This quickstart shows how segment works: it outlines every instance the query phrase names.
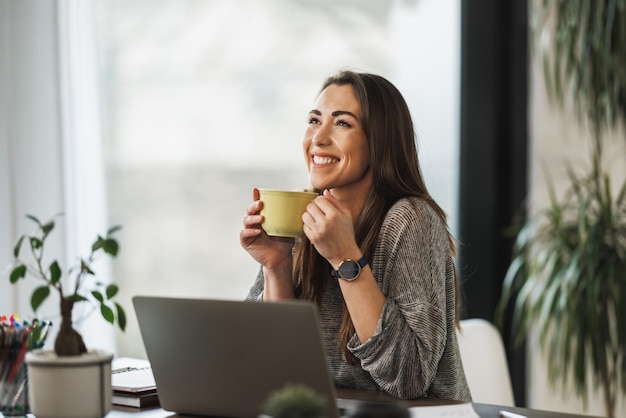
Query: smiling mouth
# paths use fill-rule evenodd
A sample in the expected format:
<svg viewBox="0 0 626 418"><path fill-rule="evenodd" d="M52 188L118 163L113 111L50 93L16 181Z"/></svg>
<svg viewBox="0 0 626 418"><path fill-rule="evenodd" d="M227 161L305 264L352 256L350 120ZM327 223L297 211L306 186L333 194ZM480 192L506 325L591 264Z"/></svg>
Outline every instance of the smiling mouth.
<svg viewBox="0 0 626 418"><path fill-rule="evenodd" d="M332 157L327 157L315 156L315 154L312 158L314 164L322 165L327 164L331 164L335 163L339 161L340 160Z"/></svg>

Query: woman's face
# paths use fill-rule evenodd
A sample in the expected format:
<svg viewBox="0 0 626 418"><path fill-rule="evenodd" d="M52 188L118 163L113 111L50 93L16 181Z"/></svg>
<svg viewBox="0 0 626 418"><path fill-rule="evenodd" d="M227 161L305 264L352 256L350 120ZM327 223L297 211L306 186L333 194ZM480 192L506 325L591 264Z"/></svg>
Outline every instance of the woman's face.
<svg viewBox="0 0 626 418"><path fill-rule="evenodd" d="M304 157L308 167L311 186L317 189L354 190L362 190L365 194L371 185L370 159L368 143L361 122L361 110L351 85L331 85L322 91L308 117L308 127L304 135L303 144Z"/></svg>

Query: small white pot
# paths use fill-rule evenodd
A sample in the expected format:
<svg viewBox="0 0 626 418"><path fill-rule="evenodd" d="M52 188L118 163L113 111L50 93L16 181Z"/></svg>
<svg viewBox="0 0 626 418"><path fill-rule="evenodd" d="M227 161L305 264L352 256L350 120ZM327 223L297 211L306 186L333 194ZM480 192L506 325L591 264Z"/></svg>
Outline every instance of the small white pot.
<svg viewBox="0 0 626 418"><path fill-rule="evenodd" d="M35 350L26 354L26 360L28 371L28 383L30 411L38 418L102 418L111 410L112 398L111 375L111 362L114 354L100 350L91 350L80 356L67 356L59 357L51 350Z"/></svg>

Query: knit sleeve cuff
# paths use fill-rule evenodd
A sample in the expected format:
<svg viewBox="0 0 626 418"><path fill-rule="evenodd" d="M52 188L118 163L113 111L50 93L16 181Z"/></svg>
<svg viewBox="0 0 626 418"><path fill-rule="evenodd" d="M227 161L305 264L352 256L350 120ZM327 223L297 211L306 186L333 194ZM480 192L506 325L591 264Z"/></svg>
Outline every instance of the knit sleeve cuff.
<svg viewBox="0 0 626 418"><path fill-rule="evenodd" d="M384 305L374 333L367 341L361 342L356 332L348 342L347 347L357 358L363 359L378 352L378 347L382 342L382 333L386 322L390 321L393 315L398 315L397 309L392 309L395 303L392 298L387 298Z"/></svg>

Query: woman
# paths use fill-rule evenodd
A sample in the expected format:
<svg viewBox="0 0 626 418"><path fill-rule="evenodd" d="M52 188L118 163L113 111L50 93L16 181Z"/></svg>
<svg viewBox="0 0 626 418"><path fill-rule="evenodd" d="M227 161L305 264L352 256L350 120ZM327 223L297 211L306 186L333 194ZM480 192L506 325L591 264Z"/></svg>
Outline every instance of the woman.
<svg viewBox="0 0 626 418"><path fill-rule="evenodd" d="M309 118L303 141L303 149L312 188L323 191L308 207L302 218L305 236L299 240L267 236L261 229L262 218L258 190L253 191L253 203L248 207L240 237L241 244L262 267L247 299L269 301L296 298L314 300L319 306L323 338L336 386L370 390L381 390L398 398L412 399L424 396L465 401L471 400L458 350L455 327L458 323L458 288L454 261L455 247L446 224L446 215L428 193L419 169L414 130L408 107L398 90L384 78L370 74L345 71L326 79Z"/></svg>

